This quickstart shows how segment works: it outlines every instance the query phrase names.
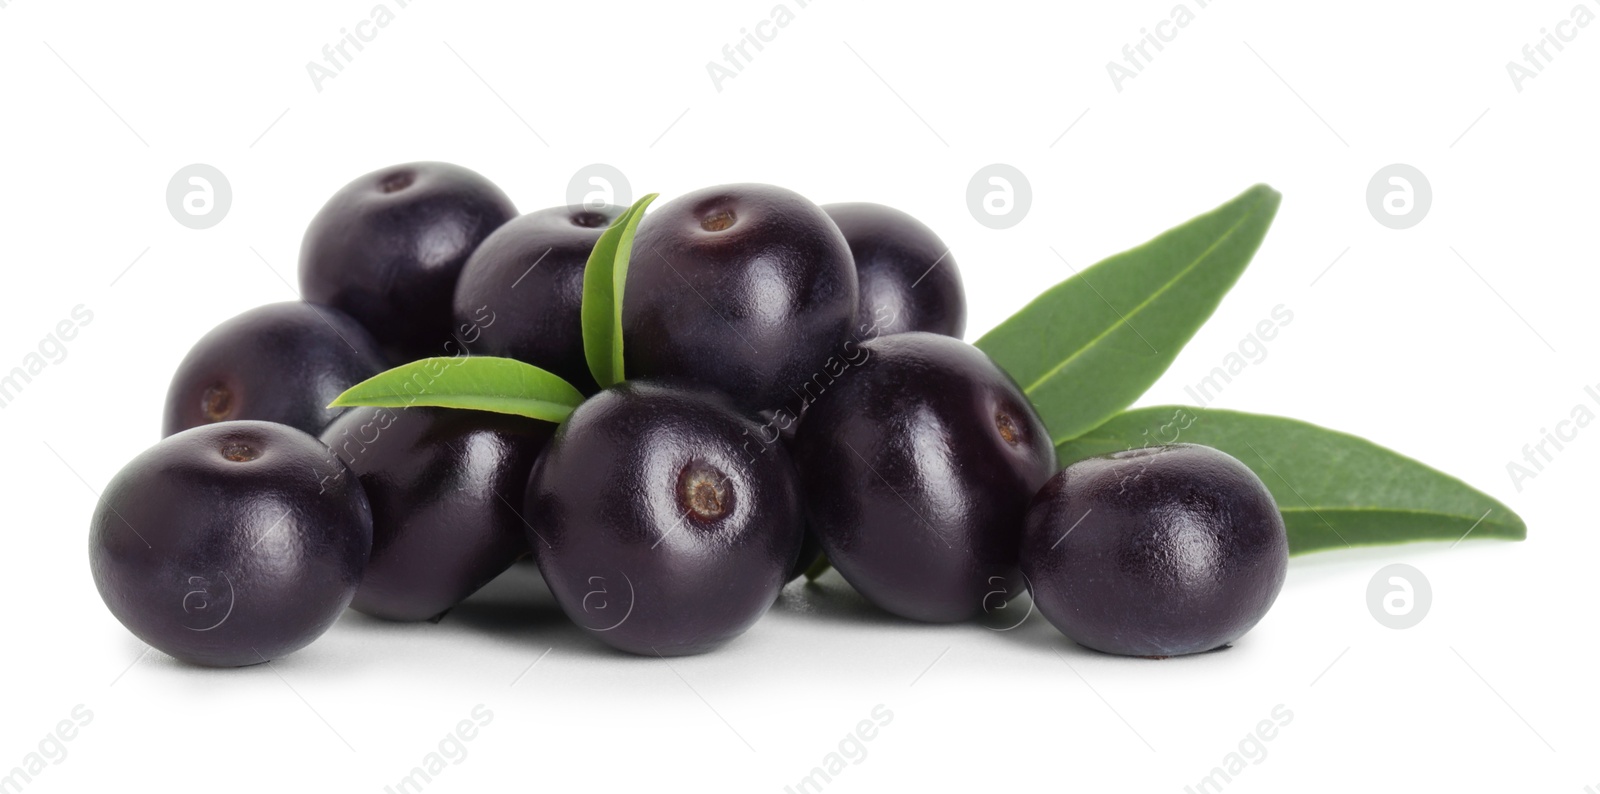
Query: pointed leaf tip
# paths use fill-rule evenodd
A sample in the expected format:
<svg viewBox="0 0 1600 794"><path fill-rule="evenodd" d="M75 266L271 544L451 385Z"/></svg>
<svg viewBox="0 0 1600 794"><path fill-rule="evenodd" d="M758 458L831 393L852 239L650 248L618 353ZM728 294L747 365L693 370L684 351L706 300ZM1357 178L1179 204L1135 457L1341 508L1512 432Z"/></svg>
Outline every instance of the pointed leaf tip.
<svg viewBox="0 0 1600 794"><path fill-rule="evenodd" d="M584 399L583 394L559 376L524 362L506 358L482 356L426 358L393 368L357 384L335 398L329 407L438 407L490 411L561 423Z"/></svg>

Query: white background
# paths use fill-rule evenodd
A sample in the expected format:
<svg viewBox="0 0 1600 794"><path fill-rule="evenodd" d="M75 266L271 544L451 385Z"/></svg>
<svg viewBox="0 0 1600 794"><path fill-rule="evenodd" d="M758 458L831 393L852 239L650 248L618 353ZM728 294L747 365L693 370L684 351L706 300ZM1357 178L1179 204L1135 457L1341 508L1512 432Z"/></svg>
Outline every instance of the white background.
<svg viewBox="0 0 1600 794"><path fill-rule="evenodd" d="M879 703L895 716L826 790L1180 790L1196 784L1281 703L1294 718L1226 791L1396 790L1573 792L1599 787L1594 480L1600 429L1586 429L1520 490L1505 469L1599 384L1594 238L1600 23L1582 29L1519 93L1505 65L1571 13L1575 0L1500 4L1213 2L1119 93L1105 68L1175 3L813 3L718 91L705 67L771 11L773 0L672 3L411 3L334 79L315 89L305 65L370 13L374 0L260 3L0 1L0 226L4 239L0 369L15 366L80 303L94 319L0 415L5 520L0 773L19 763L80 703L95 717L25 790L380 790L398 783L479 703L495 717L426 792L500 789L782 791L809 773ZM833 573L815 587L792 586L767 618L723 651L670 662L617 656L568 626L524 567L437 625L388 625L351 614L301 654L238 672L192 669L144 648L103 609L89 576L84 541L97 489L156 437L168 377L191 343L216 323L254 305L291 298L301 230L326 197L353 176L420 158L455 161L489 175L526 211L564 203L568 178L590 162L617 166L639 195L749 179L788 186L817 201L872 200L907 209L943 235L967 280L972 340L1050 285L1085 267L1266 180L1286 196L1273 231L1238 287L1141 404L1176 402L1281 303L1295 319L1214 404L1292 416L1357 433L1441 467L1505 501L1528 521L1527 543L1482 541L1328 553L1294 560L1275 610L1231 651L1161 662L1120 659L1079 650L1036 615L1016 631L910 625L874 613ZM196 161L218 167L233 185L233 207L216 228L192 231L172 219L163 194L174 171ZM1433 583L1433 610L1411 630L1385 629L1367 611L1365 587L1377 568L1402 560ZM1034 189L1026 219L1003 232L978 225L964 201L968 179L994 161L1021 168ZM1424 171L1435 195L1429 216L1405 232L1379 225L1364 200L1371 175L1397 161Z"/></svg>

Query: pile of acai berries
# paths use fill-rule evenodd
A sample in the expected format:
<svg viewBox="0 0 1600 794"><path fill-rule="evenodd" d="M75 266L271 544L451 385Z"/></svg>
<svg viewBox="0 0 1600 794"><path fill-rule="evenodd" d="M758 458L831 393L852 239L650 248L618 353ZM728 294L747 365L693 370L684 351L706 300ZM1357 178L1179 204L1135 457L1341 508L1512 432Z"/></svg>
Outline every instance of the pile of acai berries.
<svg viewBox="0 0 1600 794"><path fill-rule="evenodd" d="M751 628L792 580L831 564L868 602L905 619L938 623L974 620L1029 592L1037 610L1074 641L1103 652L1154 657L1207 651L1237 640L1265 614L1284 582L1289 550L1281 515L1261 480L1237 460L1209 447L1179 444L1136 449L1059 468L1052 438L1017 382L965 341L965 298L955 261L935 233L905 213L873 203L817 205L784 188L746 183L698 190L651 208L635 229L618 315L627 379L602 390L585 359L585 271L596 244L627 207L565 206L519 215L502 191L473 171L442 163L411 163L362 176L329 199L305 233L298 270L304 301L265 305L222 323L196 343L170 382L162 441L132 460L108 485L91 523L90 557L94 578L111 613L144 642L189 663L229 667L269 661L306 646L350 608L396 622L436 619L530 553L561 609L594 638L630 653L667 656L712 650ZM458 361L485 356L515 359L559 376L587 397L560 424L489 410L415 406L328 408L341 393L397 365L427 359L409 386L421 396Z"/></svg>

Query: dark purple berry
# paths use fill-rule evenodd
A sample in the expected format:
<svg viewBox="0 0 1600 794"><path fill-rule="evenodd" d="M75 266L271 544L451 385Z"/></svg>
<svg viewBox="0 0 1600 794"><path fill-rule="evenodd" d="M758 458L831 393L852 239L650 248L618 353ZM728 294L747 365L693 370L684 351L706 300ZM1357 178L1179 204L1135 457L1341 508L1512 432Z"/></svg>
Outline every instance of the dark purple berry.
<svg viewBox="0 0 1600 794"><path fill-rule="evenodd" d="M321 439L356 474L372 506L374 547L352 607L364 613L389 620L416 621L435 617L464 600L528 552L527 531L519 511L530 469L555 427L552 423L488 412L416 407L353 409L328 428Z"/></svg>
<svg viewBox="0 0 1600 794"><path fill-rule="evenodd" d="M860 292L859 316L865 318L880 314L891 318L880 333L889 334L910 331L924 331L962 338L966 322L966 304L961 276L949 248L924 224L900 210L874 203L839 203L821 207L832 218L848 242L857 270Z"/></svg>
<svg viewBox="0 0 1600 794"><path fill-rule="evenodd" d="M454 296L454 325L457 338L474 354L514 358L553 372L588 394L598 389L585 361L580 313L585 266L597 239L625 208L610 206L597 209L585 206L544 209L518 217L501 226L478 247L463 269Z"/></svg>
<svg viewBox="0 0 1600 794"><path fill-rule="evenodd" d="M371 517L367 501L355 478L316 438L284 425L254 421L228 421L192 429L168 437L133 459L107 485L92 519L89 542L90 571L111 613L142 641L183 661L206 666L245 666L280 658L309 644L332 625L354 596L371 548Z"/></svg>
<svg viewBox="0 0 1600 794"><path fill-rule="evenodd" d="M163 436L206 424L231 420L260 420L285 424L311 434L318 434L344 410L325 407L341 392L387 368L379 346L361 325L337 309L297 301L271 304L253 309L222 323L199 340L182 361L171 382L166 400Z"/></svg>
<svg viewBox="0 0 1600 794"><path fill-rule="evenodd" d="M340 308L365 326L384 347L404 359L458 354L451 324L451 302L458 276L471 253L492 232L517 214L513 204L499 188L472 170L446 163L422 162L390 167L362 176L339 190L313 218L303 238L298 266L303 299Z"/></svg>
<svg viewBox="0 0 1600 794"><path fill-rule="evenodd" d="M821 208L795 193L771 185L739 184L697 190L656 207L641 221L633 245L624 297L623 323L626 361L629 375L721 391L746 411L774 410L782 406L834 356L854 328L858 298L855 268L845 239Z"/></svg>
<svg viewBox="0 0 1600 794"><path fill-rule="evenodd" d="M1208 651L1234 642L1265 616L1285 581L1289 552L1284 523L1271 494L1256 474L1232 456L1204 445L1176 444L1132 450L1079 461L1053 477L1037 496L1028 515L1020 560L1039 612L1071 639L1089 648L1120 655L1162 657Z"/></svg>
<svg viewBox="0 0 1600 794"><path fill-rule="evenodd" d="M773 604L798 556L802 530L793 466L782 445L760 445L749 441L756 426L717 396L630 381L599 393L573 411L534 467L524 513L532 525L529 541L548 586L565 613L593 636L617 648L637 654L670 656L708 651L742 634Z"/></svg>
<svg viewBox="0 0 1600 794"><path fill-rule="evenodd" d="M1023 518L1032 495L1055 471L1054 447L1046 429L1017 385L980 350L950 337L922 332L886 336L861 345L865 361L840 373L802 418L794 448L810 528L818 537L831 564L868 600L895 614L922 621L949 622L971 619L994 607L995 593L1020 594L1016 562Z"/></svg>

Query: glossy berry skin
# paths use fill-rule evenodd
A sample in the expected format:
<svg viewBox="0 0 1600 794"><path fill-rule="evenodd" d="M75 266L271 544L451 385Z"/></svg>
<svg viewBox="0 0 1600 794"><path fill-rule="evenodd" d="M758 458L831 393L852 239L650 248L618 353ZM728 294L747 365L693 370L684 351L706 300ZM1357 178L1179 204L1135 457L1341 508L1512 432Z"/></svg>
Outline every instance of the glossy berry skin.
<svg viewBox="0 0 1600 794"><path fill-rule="evenodd" d="M467 262L457 284L454 299L454 328L458 339L474 354L514 358L554 372L588 395L599 390L586 364L582 339L581 310L584 270L589 256L602 233L627 208L611 206L596 209L584 206L551 208L519 216L500 227L479 245Z"/></svg>
<svg viewBox="0 0 1600 794"><path fill-rule="evenodd" d="M354 596L371 547L371 518L367 500L354 478L316 438L284 425L253 421L230 421L194 428L166 438L132 460L108 484L92 518L89 542L91 571L102 598L115 617L144 642L183 661L203 666L238 667L280 658L309 644L333 624Z"/></svg>
<svg viewBox="0 0 1600 794"><path fill-rule="evenodd" d="M438 616L478 590L528 551L526 528L518 512L531 467L556 425L521 417L477 411L414 407L353 409L329 427L321 438L357 477L372 506L373 550L351 607L366 614L396 621L421 621Z"/></svg>
<svg viewBox="0 0 1600 794"><path fill-rule="evenodd" d="M736 184L698 190L658 206L641 221L634 241L624 297L623 324L626 361L630 376L681 383L721 391L747 411L774 410L793 399L793 390L807 382L844 343L855 321L858 296L855 270L846 241L823 210L792 191L768 185Z"/></svg>
<svg viewBox="0 0 1600 794"><path fill-rule="evenodd" d="M859 317L871 317L881 312L892 319L884 325L882 334L922 331L962 338L966 323L966 306L962 278L948 247L925 225L907 213L879 204L859 202L823 205L822 209L832 218L848 242L856 266L859 283Z"/></svg>
<svg viewBox="0 0 1600 794"><path fill-rule="evenodd" d="M642 655L682 655L708 651L742 634L773 604L798 556L802 530L794 468L782 445L746 445L755 424L734 411L720 396L628 381L601 392L577 408L559 430L531 475L524 514L532 525L529 543L547 584L565 613L593 636L618 649Z"/></svg>
<svg viewBox="0 0 1600 794"><path fill-rule="evenodd" d="M795 433L799 426L798 420L791 413L780 416L777 412L765 411L758 414L757 419L760 423L760 432L753 435L752 444L781 444L792 454ZM785 581L792 581L803 575L823 557L822 546L813 532L806 530L803 534L799 555ZM801 412L809 403L803 392L794 404Z"/></svg>
<svg viewBox="0 0 1600 794"><path fill-rule="evenodd" d="M805 531L803 535L799 553L796 561L785 578L786 583L792 581L803 575L824 556L821 544L813 532Z"/></svg>
<svg viewBox="0 0 1600 794"><path fill-rule="evenodd" d="M1178 444L1137 449L1079 461L1052 478L1036 497L1027 517L1021 559L1038 611L1066 635L1081 645L1108 653L1147 657L1162 657L1208 651L1234 642L1265 616L1285 581L1289 552L1284 522L1268 489L1248 467L1220 450L1198 445Z"/></svg>
<svg viewBox="0 0 1600 794"><path fill-rule="evenodd" d="M169 387L164 411L163 436L209 423L231 420L257 420L281 423L316 435L343 411L325 407L344 390L386 369L386 362L376 341L354 320L337 309L297 301L271 304L252 309L217 326L195 344L178 368Z"/></svg>
<svg viewBox="0 0 1600 794"><path fill-rule="evenodd" d="M884 336L860 346L869 355L861 366L844 372L804 415L796 438L795 453L810 530L816 533L831 563L860 594L887 611L923 622L953 622L974 618L1023 590L1016 567L1023 516L1034 493L1055 471L1054 449L1047 431L1016 384L978 349L952 338L922 331Z"/></svg>
<svg viewBox="0 0 1600 794"><path fill-rule="evenodd" d="M423 162L390 167L364 175L339 190L313 218L303 238L299 264L299 280L303 299L343 310L365 326L393 355L405 359L459 354L452 341L451 302L458 276L471 253L490 233L517 214L512 203L500 189L479 174L454 164Z"/></svg>

